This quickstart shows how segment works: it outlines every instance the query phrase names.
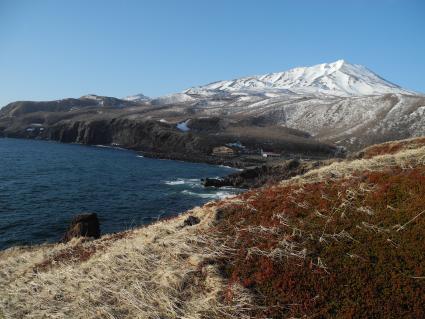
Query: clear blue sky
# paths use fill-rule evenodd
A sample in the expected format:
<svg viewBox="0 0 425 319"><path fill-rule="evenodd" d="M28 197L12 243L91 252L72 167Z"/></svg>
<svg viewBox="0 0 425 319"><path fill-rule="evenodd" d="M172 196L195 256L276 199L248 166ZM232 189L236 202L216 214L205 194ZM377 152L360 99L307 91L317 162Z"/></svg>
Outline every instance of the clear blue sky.
<svg viewBox="0 0 425 319"><path fill-rule="evenodd" d="M157 96L182 90L189 87L218 80L285 70L292 67L328 62L343 58L352 63L363 64L385 78L409 89L425 92L425 1L403 0L310 1L188 0L115 1L77 0L27 0L0 0L0 107L14 100L45 100L79 96L89 93L120 97L136 93Z"/></svg>

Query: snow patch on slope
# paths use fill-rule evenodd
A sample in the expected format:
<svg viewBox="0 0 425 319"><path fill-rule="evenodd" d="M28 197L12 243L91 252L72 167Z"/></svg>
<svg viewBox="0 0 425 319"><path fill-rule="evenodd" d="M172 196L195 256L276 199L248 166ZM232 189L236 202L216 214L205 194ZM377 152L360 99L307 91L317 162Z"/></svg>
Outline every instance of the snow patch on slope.
<svg viewBox="0 0 425 319"><path fill-rule="evenodd" d="M153 105L154 104L158 104L163 105L172 104L187 103L196 101L196 99L187 94L183 93L177 93L173 94L167 95L152 100Z"/></svg>
<svg viewBox="0 0 425 319"><path fill-rule="evenodd" d="M190 123L190 119L187 120L183 122L181 122L176 125L177 129L178 129L183 132L187 132L191 130L190 129L188 126L189 121Z"/></svg>
<svg viewBox="0 0 425 319"><path fill-rule="evenodd" d="M103 101L103 97L93 94L89 94L79 97L82 99L87 99L97 101Z"/></svg>
<svg viewBox="0 0 425 319"><path fill-rule="evenodd" d="M124 97L123 100L131 101L136 102L146 102L151 100L151 99L143 94L140 93L135 95Z"/></svg>

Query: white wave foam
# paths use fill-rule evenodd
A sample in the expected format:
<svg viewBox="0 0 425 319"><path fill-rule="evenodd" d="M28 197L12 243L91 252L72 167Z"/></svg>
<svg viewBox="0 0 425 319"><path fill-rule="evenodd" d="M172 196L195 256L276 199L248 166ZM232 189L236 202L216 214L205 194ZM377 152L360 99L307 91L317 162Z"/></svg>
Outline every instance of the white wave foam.
<svg viewBox="0 0 425 319"><path fill-rule="evenodd" d="M164 182L165 184L173 186L178 185L187 185L191 187L200 187L201 185L200 180L198 179L190 179L178 178L178 179L170 181L166 181Z"/></svg>
<svg viewBox="0 0 425 319"><path fill-rule="evenodd" d="M165 181L165 184L170 185L182 185L186 183L182 180L177 180L175 181Z"/></svg>
<svg viewBox="0 0 425 319"><path fill-rule="evenodd" d="M183 190L182 193L187 195L204 198L215 199L223 199L229 197L236 195L235 194L227 192L220 191L215 193L197 193L186 190Z"/></svg>
<svg viewBox="0 0 425 319"><path fill-rule="evenodd" d="M123 150L127 151L127 149L117 146L111 145L105 145L99 144L97 145L93 145L94 147L103 148L110 149Z"/></svg>
<svg viewBox="0 0 425 319"><path fill-rule="evenodd" d="M243 171L243 169L239 168L237 168L225 165L217 165L220 167L231 169L235 170L236 171Z"/></svg>

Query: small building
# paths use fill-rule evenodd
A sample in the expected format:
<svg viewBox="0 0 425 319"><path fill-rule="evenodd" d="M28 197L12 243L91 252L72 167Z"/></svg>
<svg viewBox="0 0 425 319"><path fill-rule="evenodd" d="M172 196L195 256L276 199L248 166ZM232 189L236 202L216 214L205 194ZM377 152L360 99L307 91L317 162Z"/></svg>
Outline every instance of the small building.
<svg viewBox="0 0 425 319"><path fill-rule="evenodd" d="M24 130L29 133L40 133L44 131L46 129L41 125L43 124L34 123L32 124Z"/></svg>
<svg viewBox="0 0 425 319"><path fill-rule="evenodd" d="M235 151L231 148L226 146L221 146L213 148L212 155L215 156L230 156L235 155Z"/></svg>
<svg viewBox="0 0 425 319"><path fill-rule="evenodd" d="M273 157L280 157L281 155L282 154L271 152L266 152L262 150L261 149L261 153L262 157L266 158Z"/></svg>

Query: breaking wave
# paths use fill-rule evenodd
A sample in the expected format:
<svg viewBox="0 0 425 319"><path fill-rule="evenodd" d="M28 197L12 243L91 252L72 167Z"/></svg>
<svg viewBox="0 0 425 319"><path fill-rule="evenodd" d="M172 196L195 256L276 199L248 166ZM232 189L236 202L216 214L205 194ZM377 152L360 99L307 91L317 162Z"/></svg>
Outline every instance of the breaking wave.
<svg viewBox="0 0 425 319"><path fill-rule="evenodd" d="M192 187L201 187L201 180L199 179L191 179L179 178L177 179L163 182L167 185L173 186L180 185L186 185Z"/></svg>
<svg viewBox="0 0 425 319"><path fill-rule="evenodd" d="M234 195L236 194L232 192L218 191L214 193L198 193L187 190L183 190L182 192L183 194L206 199L223 199Z"/></svg>

